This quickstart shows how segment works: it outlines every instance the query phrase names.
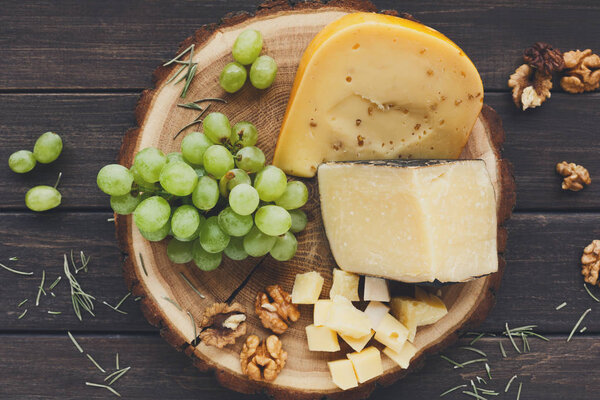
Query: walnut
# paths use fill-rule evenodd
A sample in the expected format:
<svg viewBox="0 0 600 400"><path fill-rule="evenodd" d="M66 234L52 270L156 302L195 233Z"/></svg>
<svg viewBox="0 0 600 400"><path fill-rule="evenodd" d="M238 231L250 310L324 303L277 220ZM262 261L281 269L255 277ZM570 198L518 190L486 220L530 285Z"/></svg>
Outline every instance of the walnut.
<svg viewBox="0 0 600 400"><path fill-rule="evenodd" d="M264 327L273 331L274 333L281 334L287 330L289 322L294 322L298 320L300 316L297 306L291 302L291 296L278 285L271 285L266 288L267 293L261 292L257 294L255 305L255 313L259 316Z"/></svg>
<svg viewBox="0 0 600 400"><path fill-rule="evenodd" d="M245 324L246 317L244 308L238 303L233 303L231 306L225 303L215 303L205 309L201 324L202 331L199 336L201 341L208 345L220 348L230 344L234 344L237 338L246 334L247 325Z"/></svg>
<svg viewBox="0 0 600 400"><path fill-rule="evenodd" d="M508 82L508 86L512 88L512 92L513 100L516 106L525 110L528 108L534 108L540 105L547 99L551 97L550 89L552 88L551 74L546 74L536 70L527 64L523 64L511 75Z"/></svg>
<svg viewBox="0 0 600 400"><path fill-rule="evenodd" d="M600 57L592 52L589 48L583 51L576 50L564 53L565 70L564 72L565 76L561 80L561 87L566 91L572 93L581 93L585 91L592 91L600 87Z"/></svg>
<svg viewBox="0 0 600 400"><path fill-rule="evenodd" d="M525 50L523 54L524 61L532 67L547 75L551 75L552 73L561 71L564 67L563 55L561 51L552 47L551 45L541 42L537 42L532 46Z"/></svg>
<svg viewBox="0 0 600 400"><path fill-rule="evenodd" d="M564 176L562 184L562 189L566 190L577 191L583 189L585 185L591 184L591 179L589 173L585 167L572 163L568 163L565 161L561 162L556 165L556 170L560 175Z"/></svg>
<svg viewBox="0 0 600 400"><path fill-rule="evenodd" d="M282 348L282 344L278 337L273 334L261 343L259 337L255 335L249 335L246 339L241 351L240 356L241 368L243 373L253 380L270 382L276 379L278 375L284 367L287 359L287 352Z"/></svg>

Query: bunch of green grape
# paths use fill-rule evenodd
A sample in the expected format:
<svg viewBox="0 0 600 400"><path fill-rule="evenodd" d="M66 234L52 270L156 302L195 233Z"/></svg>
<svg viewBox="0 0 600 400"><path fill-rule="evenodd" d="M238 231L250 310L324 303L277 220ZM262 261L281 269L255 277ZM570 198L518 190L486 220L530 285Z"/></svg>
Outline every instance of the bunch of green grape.
<svg viewBox="0 0 600 400"><path fill-rule="evenodd" d="M308 190L304 183L297 181L288 181L284 172L275 166L265 164L265 154L256 146L258 135L256 127L248 122L239 122L232 127L224 114L215 112L207 115L203 122L203 132L192 132L183 139L180 152L166 154L155 148L146 148L137 153L131 169L115 164L105 166L98 172L97 183L100 189L111 196L110 203L115 213L125 215L133 213L133 219L142 236L150 241L161 241L171 236L166 253L172 262L181 264L194 261L198 268L207 271L214 270L221 264L223 253L232 260L242 260L249 256L260 257L270 254L276 260L287 261L295 255L297 248L295 233L302 231L307 223L307 215L299 209L308 201Z"/></svg>
<svg viewBox="0 0 600 400"><path fill-rule="evenodd" d="M262 36L259 31L252 29L247 29L237 37L232 49L232 54L235 61L227 64L223 69L220 75L219 81L222 88L229 93L234 93L241 89L245 83L248 75L253 86L258 89L266 89L272 85L277 73L277 65L274 59L266 55L260 56L262 50L263 42ZM246 65L251 65L249 75L246 69Z"/></svg>

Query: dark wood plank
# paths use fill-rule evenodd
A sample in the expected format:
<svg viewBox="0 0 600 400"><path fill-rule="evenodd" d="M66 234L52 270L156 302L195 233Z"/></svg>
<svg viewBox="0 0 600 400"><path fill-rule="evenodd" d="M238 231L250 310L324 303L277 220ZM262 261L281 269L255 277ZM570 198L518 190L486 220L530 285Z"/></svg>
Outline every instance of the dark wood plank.
<svg viewBox="0 0 600 400"><path fill-rule="evenodd" d="M84 3L73 0L28 2L12 0L3 2L3 11L0 17L0 36L3 42L3 56L0 60L0 88L5 90L70 89L137 89L150 87L152 71L162 62L172 57L177 50L177 45L203 24L216 22L228 12L243 10L252 11L263 0L234 0L159 2L109 0L97 3ZM487 89L506 90L506 81L518 62L524 48L539 40L550 42L562 49L596 47L600 29L596 22L600 17L600 4L589 0L574 2L536 0L524 5L522 1L512 0L493 1L459 0L441 2L430 0L401 4L392 0L374 0L380 9L398 9L412 13L421 21L439 30L458 43L474 61L480 71Z"/></svg>
<svg viewBox="0 0 600 400"><path fill-rule="evenodd" d="M138 96L133 94L80 95L76 94L20 95L0 95L0 132L0 160L6 160L13 151L32 147L39 134L50 129L61 134L65 143L65 149L58 161L49 165L39 165L30 173L22 175L13 173L6 167L0 168L0 210L24 209L24 195L30 187L40 184L53 184L59 171L64 172L60 189L63 194L63 207L70 209L109 209L108 199L96 186L96 173L102 166L115 160L124 132L134 124L133 112ZM600 173L600 143L595 135L597 122L588 111L600 106L600 94L573 96L557 92L542 108L522 113L513 106L507 93L487 93L486 102L495 108L502 117L506 133L505 155L514 165L518 189L517 210L600 210L600 185L594 184L579 193L565 192L560 189L561 178L554 172L555 164L563 160L573 161L588 167L593 179Z"/></svg>
<svg viewBox="0 0 600 400"><path fill-rule="evenodd" d="M551 336L550 342L531 339L530 344L532 352L518 356L506 338L485 338L476 343L476 347L487 353L493 379L488 379L483 364L474 364L458 370L437 356L429 357L422 369L389 387L377 389L373 399L391 399L432 400L446 390L480 376L488 381L487 388L502 392L500 398L515 399L519 382L524 382L520 399L538 399L553 400L594 398L600 379L593 371L597 363L596 355L600 349L599 336L578 336L567 344L564 336ZM186 357L172 349L158 336L85 336L74 334L84 350L88 352L104 367L113 369L115 353L119 351L121 366L131 366L131 371L113 385L126 399L214 399L225 400L261 398L242 395L221 388L211 376L198 372ZM100 383L104 376L86 358L75 349L66 334L54 335L28 336L3 335L0 341L0 397L4 399L115 399L113 395L103 389L84 386L86 381ZM455 346L443 353L455 360L466 361L480 356ZM506 383L515 373L519 376L512 384L508 394L503 394ZM498 341L501 341L509 357L503 360L499 348ZM444 397L450 399L466 398L459 392ZM468 345L468 339L462 339L460 345ZM15 363L15 354L20 359ZM55 372L60 365L60 373Z"/></svg>

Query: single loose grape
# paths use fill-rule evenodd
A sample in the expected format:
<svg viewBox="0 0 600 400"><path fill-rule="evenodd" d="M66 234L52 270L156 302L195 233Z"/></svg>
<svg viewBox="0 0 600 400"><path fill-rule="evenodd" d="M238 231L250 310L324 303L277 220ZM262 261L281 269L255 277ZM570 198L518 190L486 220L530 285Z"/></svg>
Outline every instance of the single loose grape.
<svg viewBox="0 0 600 400"><path fill-rule="evenodd" d="M11 154L8 161L9 166L12 171L18 173L26 173L30 171L34 168L36 164L36 160L32 152L25 150L21 150Z"/></svg>
<svg viewBox="0 0 600 400"><path fill-rule="evenodd" d="M253 86L258 89L265 89L271 86L276 76L277 72L277 65L274 59L268 56L264 55L257 58L252 64L250 71L250 80Z"/></svg>
<svg viewBox="0 0 600 400"><path fill-rule="evenodd" d="M111 196L110 200L110 204L113 211L118 214L122 215L126 215L130 214L134 212L137 206L142 200L142 196L138 194L135 196L129 192L124 195L120 196Z"/></svg>
<svg viewBox="0 0 600 400"><path fill-rule="evenodd" d="M60 205L61 201L61 195L59 191L53 187L41 185L32 188L26 193L25 200L25 204L30 210L39 212L52 209Z"/></svg>
<svg viewBox="0 0 600 400"><path fill-rule="evenodd" d="M151 233L151 232L155 232L164 227L164 226L169 220L171 213L171 208L168 202L163 198L159 196L153 196L144 200L139 204L134 212L134 221L140 230Z"/></svg>
<svg viewBox="0 0 600 400"><path fill-rule="evenodd" d="M130 192L131 190L134 178L130 170L123 166L118 164L110 164L103 167L99 172L97 176L97 186L105 193L112 196L121 196Z"/></svg>
<svg viewBox="0 0 600 400"><path fill-rule="evenodd" d="M237 152L235 158L235 162L237 167L250 173L258 172L264 167L265 161L265 157L263 152L258 147L252 146L247 146L249 147L244 147Z"/></svg>
<svg viewBox="0 0 600 400"><path fill-rule="evenodd" d="M167 246L167 255L170 260L174 263L179 264L184 264L192 261L193 257L193 242L183 242L176 239L171 239Z"/></svg>
<svg viewBox="0 0 600 400"><path fill-rule="evenodd" d="M231 236L240 237L246 235L250 230L254 224L253 219L251 215L242 215L235 213L231 207L227 207L220 212L218 216L218 222L220 226L225 232Z"/></svg>
<svg viewBox="0 0 600 400"><path fill-rule="evenodd" d="M39 137L36 142L34 146L33 154L37 161L41 163L46 164L50 163L54 161L58 158L62 151L63 147L62 139L56 133L50 132L46 132Z"/></svg>
<svg viewBox="0 0 600 400"><path fill-rule="evenodd" d="M225 174L219 181L219 191L223 197L227 197L232 188L242 183L251 184L251 180L248 174L244 170L240 169L232 169Z"/></svg>
<svg viewBox="0 0 600 400"><path fill-rule="evenodd" d="M228 141L231 133L231 126L229 121L227 117L223 113L217 112L211 112L203 119L202 125L204 133L212 142L216 144L220 144L224 143Z"/></svg>
<svg viewBox="0 0 600 400"><path fill-rule="evenodd" d="M166 165L163 169L160 175L160 185L169 193L178 196L186 196L191 194L196 186L198 181L198 175L191 166L183 162L173 162Z"/></svg>
<svg viewBox="0 0 600 400"><path fill-rule="evenodd" d="M233 260L238 261L243 260L248 257L248 253L244 250L243 243L243 237L232 237L228 245L225 249L224 252L227 257Z"/></svg>
<svg viewBox="0 0 600 400"><path fill-rule="evenodd" d="M201 245L199 240L193 241L193 247L192 252L193 256L193 260L198 268L204 271L211 271L217 268L221 264L222 258L222 253L211 253L206 251Z"/></svg>
<svg viewBox="0 0 600 400"><path fill-rule="evenodd" d="M214 144L206 135L200 132L190 132L182 141L181 146L181 150L183 157L186 161L195 165L200 166L203 164L203 157L204 153L208 148Z"/></svg>
<svg viewBox="0 0 600 400"><path fill-rule="evenodd" d="M260 200L259 195L255 188L247 184L239 184L232 189L229 195L229 204L234 212L241 215L249 215L255 211L258 206Z"/></svg>
<svg viewBox="0 0 600 400"><path fill-rule="evenodd" d="M273 247L276 241L276 237L270 236L262 233L255 225L248 234L244 237L243 241L243 245L244 249L250 256L255 257L260 257L266 255Z"/></svg>
<svg viewBox="0 0 600 400"><path fill-rule="evenodd" d="M288 210L296 209L301 207L307 202L308 198L308 190L306 186L303 182L299 181L292 181L288 182L285 190L283 194L275 201L276 205L280 206Z"/></svg>
<svg viewBox="0 0 600 400"><path fill-rule="evenodd" d="M219 79L220 86L228 93L234 93L242 88L247 78L247 72L245 68L242 64L235 62L231 62L225 66L221 72Z"/></svg>
<svg viewBox="0 0 600 400"><path fill-rule="evenodd" d="M259 195L261 200L268 202L275 201L285 192L287 185L287 179L285 173L280 169L274 166L270 165L265 167L256 174L254 185Z"/></svg>
<svg viewBox="0 0 600 400"><path fill-rule="evenodd" d="M198 210L194 206L188 205L182 205L176 209L171 218L171 230L174 236L186 238L192 236L198 228L200 224L200 216Z"/></svg>
<svg viewBox="0 0 600 400"><path fill-rule="evenodd" d="M291 232L296 233L300 232L306 228L307 222L307 216L303 211L295 209L297 210L290 210L289 213L291 217L291 221L292 221L290 229Z"/></svg>
<svg viewBox="0 0 600 400"><path fill-rule="evenodd" d="M291 226L291 216L284 208L273 205L266 205L258 209L255 215L255 222L257 227L264 233L271 236L278 236L283 234L289 230Z"/></svg>
<svg viewBox="0 0 600 400"><path fill-rule="evenodd" d="M230 139L231 144L241 147L254 146L257 142L258 136L258 132L256 127L252 123L243 121L237 123L232 127Z"/></svg>
<svg viewBox="0 0 600 400"><path fill-rule="evenodd" d="M284 235L277 237L276 241L273 247L270 251L270 255L275 259L279 261L287 261L294 257L297 250L297 241L294 235L287 231Z"/></svg>
<svg viewBox="0 0 600 400"><path fill-rule="evenodd" d="M219 199L219 190L218 185L215 179L211 177L207 176L202 176L199 180L197 185L192 194L192 199L193 203L198 209L203 210L209 210L215 207Z"/></svg>
<svg viewBox="0 0 600 400"><path fill-rule="evenodd" d="M222 177L230 170L234 168L234 160L232 155L226 147L219 145L213 145L206 150L203 156L203 166L208 173L218 179Z"/></svg>
<svg viewBox="0 0 600 400"><path fill-rule="evenodd" d="M209 217L201 229L199 239L202 246L208 253L219 253L225 249L229 243L230 237L219 225L217 216Z"/></svg>
<svg viewBox="0 0 600 400"><path fill-rule="evenodd" d="M262 50L263 42L262 36L259 31L252 29L247 29L238 35L234 43L232 50L233 58L241 64L246 65L252 64L257 58Z"/></svg>
<svg viewBox="0 0 600 400"><path fill-rule="evenodd" d="M133 165L136 170L144 180L150 183L158 182L160 178L160 174L167 161L167 158L162 151L153 147L149 147L142 150L136 154Z"/></svg>
<svg viewBox="0 0 600 400"><path fill-rule="evenodd" d="M157 185L155 183L151 183L144 180L140 174L139 174L136 169L134 165L130 168L130 172L132 173L134 181L138 186L140 189L145 190L155 190Z"/></svg>
<svg viewBox="0 0 600 400"><path fill-rule="evenodd" d="M159 230L152 232L148 232L138 229L141 235L147 240L153 242L158 242L164 240L170 233L171 226L170 219L167 223L162 226Z"/></svg>

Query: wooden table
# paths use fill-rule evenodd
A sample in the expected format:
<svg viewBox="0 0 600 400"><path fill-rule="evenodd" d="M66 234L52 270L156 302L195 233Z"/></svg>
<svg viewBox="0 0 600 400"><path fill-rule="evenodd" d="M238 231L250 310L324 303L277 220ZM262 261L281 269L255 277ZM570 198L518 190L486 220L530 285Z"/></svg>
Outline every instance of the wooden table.
<svg viewBox="0 0 600 400"><path fill-rule="evenodd" d="M0 170L0 262L19 269L35 271L35 276L16 276L0 269L0 399L101 399L113 397L107 390L85 387L85 381L101 383L103 375L72 345L65 332L70 329L83 347L102 365L114 369L115 352L119 353L122 366L132 366L131 371L114 386L127 399L229 399L248 398L219 387L209 375L198 372L186 357L172 349L144 319L136 303L130 298L121 307L128 315L118 314L99 302L114 304L128 292L121 276L121 255L116 245L108 200L94 185L98 169L115 159L124 132L134 124L133 111L140 92L151 85L151 75L156 66L173 55L179 43L202 24L213 23L228 12L254 9L258 3L243 0L143 1L105 0L101 2L9 0L2 2L0 17L0 159L5 161L14 150L30 149L39 134L48 130L60 133L66 145L60 160L21 177L4 166ZM495 398L516 398L517 383L523 381L521 399L596 399L600 380L595 371L600 359L600 307L584 290L579 265L582 248L600 235L600 184L595 183L580 193L563 192L553 166L564 159L586 165L594 180L600 173L598 129L600 98L599 94L569 95L557 89L542 108L522 113L513 106L505 83L520 61L521 51L535 41L548 41L563 50L592 48L600 52L600 4L592 1L448 1L422 0L406 2L404 10L455 40L474 61L484 79L486 102L501 114L507 135L504 155L513 162L518 188L517 207L510 222L506 270L496 307L478 331L490 334L474 345L487 353L493 379L488 386L502 393ZM374 399L434 399L447 389L486 374L482 363L456 370L439 356L430 357L422 370L389 387L377 390ZM43 268L51 282L62 272L63 254L73 249L91 255L89 273L78 275L83 288L97 297L96 316L84 315L82 323L73 315L65 280L55 288L56 298L43 295L38 308L33 305ZM35 184L52 184L61 170L63 203L56 211L35 215L24 207L24 193ZM551 341L530 339L531 352L519 354L501 334L507 321L511 327L532 324ZM588 329L565 342L572 328L586 308L593 308L581 326ZM478 356L456 346L443 353L462 362ZM397 1L375 1L380 9L403 7ZM508 394L503 394L507 380L518 374ZM503 344L509 357L501 358L499 342ZM464 398L458 391L445 398ZM554 308L563 302L569 303L558 312ZM18 309L17 304L26 298L30 301ZM27 316L16 319L26 307ZM63 311L59 316L46 311ZM460 340L466 346L471 338Z"/></svg>

